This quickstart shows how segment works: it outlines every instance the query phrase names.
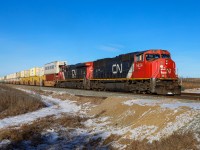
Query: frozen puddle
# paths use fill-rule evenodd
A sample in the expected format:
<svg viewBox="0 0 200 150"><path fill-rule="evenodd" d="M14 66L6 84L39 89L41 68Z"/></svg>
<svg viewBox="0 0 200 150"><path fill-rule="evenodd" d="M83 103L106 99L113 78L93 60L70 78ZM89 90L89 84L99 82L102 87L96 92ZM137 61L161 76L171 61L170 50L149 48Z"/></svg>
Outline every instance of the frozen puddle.
<svg viewBox="0 0 200 150"><path fill-rule="evenodd" d="M81 108L82 107L78 106L73 102L68 100L61 100L46 96L40 96L42 97L42 101L47 105L47 107L34 112L32 112L16 116L12 117L10 117L3 119L0 120L0 129L5 128L11 126L20 126L18 125L25 124L31 122L40 118L46 117L52 115L58 115L64 113L68 113L72 114L78 112Z"/></svg>

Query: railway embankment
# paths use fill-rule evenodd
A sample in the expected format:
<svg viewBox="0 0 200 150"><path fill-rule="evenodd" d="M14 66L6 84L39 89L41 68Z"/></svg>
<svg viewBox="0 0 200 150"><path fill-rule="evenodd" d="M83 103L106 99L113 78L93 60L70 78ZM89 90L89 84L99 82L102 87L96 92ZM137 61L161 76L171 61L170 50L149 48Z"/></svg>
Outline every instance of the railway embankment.
<svg viewBox="0 0 200 150"><path fill-rule="evenodd" d="M44 113L44 108L35 111L31 113L27 113L13 117L3 118L9 120L6 125L6 120L0 120L1 129L0 132L0 147L14 147L20 149L20 147L25 147L28 149L41 149L39 148L52 149L59 146L61 149L82 148L94 148L133 149L170 149L182 149L186 147L189 149L199 149L200 131L200 101L178 99L172 96L168 97L161 96L137 95L132 95L128 93L102 92L78 90L37 87L11 86L33 96L40 95L47 107Z"/></svg>

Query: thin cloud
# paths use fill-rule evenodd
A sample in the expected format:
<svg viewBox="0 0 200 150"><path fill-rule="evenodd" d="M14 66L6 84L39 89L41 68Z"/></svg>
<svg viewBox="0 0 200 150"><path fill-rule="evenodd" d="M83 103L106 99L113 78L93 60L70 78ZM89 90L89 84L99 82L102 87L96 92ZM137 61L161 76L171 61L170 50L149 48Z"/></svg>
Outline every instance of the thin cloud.
<svg viewBox="0 0 200 150"><path fill-rule="evenodd" d="M104 45L100 46L100 49L105 51L112 52L117 52L121 51L121 50L124 46L123 45L113 44L107 44L109 45Z"/></svg>

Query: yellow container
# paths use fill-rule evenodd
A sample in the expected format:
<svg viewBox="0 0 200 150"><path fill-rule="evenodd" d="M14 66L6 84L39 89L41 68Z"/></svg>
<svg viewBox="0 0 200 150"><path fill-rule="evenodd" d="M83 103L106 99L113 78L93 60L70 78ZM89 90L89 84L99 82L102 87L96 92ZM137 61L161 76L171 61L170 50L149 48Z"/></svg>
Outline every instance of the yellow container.
<svg viewBox="0 0 200 150"><path fill-rule="evenodd" d="M45 79L44 76L33 76L35 77L30 77L30 85L39 85L37 86L43 85Z"/></svg>
<svg viewBox="0 0 200 150"><path fill-rule="evenodd" d="M45 81L44 75L44 71L43 67L41 68L37 67L33 67L35 68L32 68L29 70L30 74L30 78L29 76L30 81L29 84L34 86L36 85L40 86L38 85L44 85L44 79Z"/></svg>
<svg viewBox="0 0 200 150"><path fill-rule="evenodd" d="M34 76L30 77L30 85L36 85L37 80L38 82L38 77L37 76Z"/></svg>
<svg viewBox="0 0 200 150"><path fill-rule="evenodd" d="M30 70L25 70L24 73L25 78L31 77L30 76Z"/></svg>
<svg viewBox="0 0 200 150"><path fill-rule="evenodd" d="M21 85L25 84L23 83L23 79L24 78L20 77L20 85Z"/></svg>
<svg viewBox="0 0 200 150"><path fill-rule="evenodd" d="M20 78L20 84L23 85L27 84L27 78L23 77L25 78Z"/></svg>
<svg viewBox="0 0 200 150"><path fill-rule="evenodd" d="M23 80L25 85L30 85L30 77L25 77Z"/></svg>

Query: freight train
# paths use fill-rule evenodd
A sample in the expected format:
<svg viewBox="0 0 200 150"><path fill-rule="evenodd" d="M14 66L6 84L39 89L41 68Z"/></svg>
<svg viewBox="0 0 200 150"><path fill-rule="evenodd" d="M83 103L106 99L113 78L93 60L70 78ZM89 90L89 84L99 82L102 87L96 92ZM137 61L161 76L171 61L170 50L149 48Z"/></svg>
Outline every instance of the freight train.
<svg viewBox="0 0 200 150"><path fill-rule="evenodd" d="M166 50L157 49L155 50L148 50L123 54L112 58L108 58L100 59L95 61L80 63L72 65L68 65L66 61L57 61L46 64L40 68L36 67L9 75L0 78L1 82L13 84L31 85L50 86L64 88L72 88L92 90L120 91L124 91L136 93L149 93L160 94L164 95L169 94L177 95L181 94L181 87L179 83L178 77L176 73L176 66L175 62L171 58L170 53Z"/></svg>

